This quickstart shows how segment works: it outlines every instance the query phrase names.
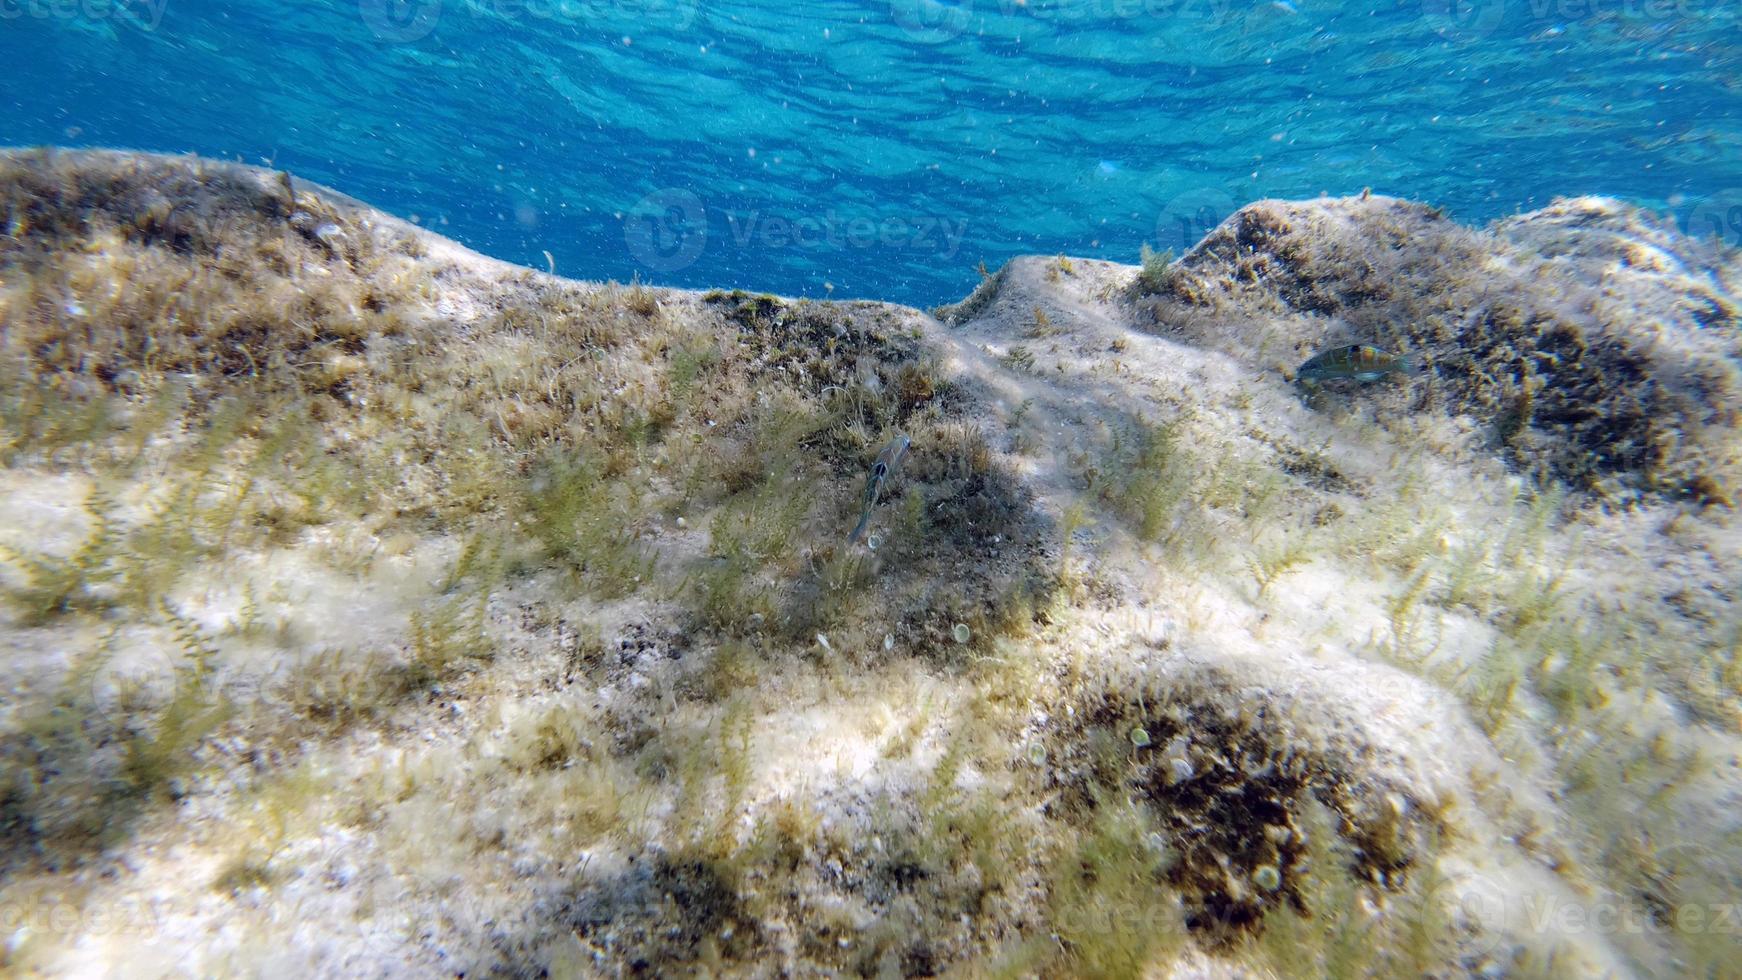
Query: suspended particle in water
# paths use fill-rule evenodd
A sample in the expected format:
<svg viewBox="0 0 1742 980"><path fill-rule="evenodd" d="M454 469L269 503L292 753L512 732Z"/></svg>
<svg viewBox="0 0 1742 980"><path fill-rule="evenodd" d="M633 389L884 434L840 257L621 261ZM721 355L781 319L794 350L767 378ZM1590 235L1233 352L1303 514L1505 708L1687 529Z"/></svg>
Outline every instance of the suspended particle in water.
<svg viewBox="0 0 1742 980"><path fill-rule="evenodd" d="M1281 883L1281 876L1278 868L1270 864L1263 864L1254 869L1252 876L1254 883L1261 889L1267 892L1272 892L1278 889Z"/></svg>
<svg viewBox="0 0 1742 980"><path fill-rule="evenodd" d="M883 639L883 648L886 652L892 650L894 645L894 638L892 633L886 633Z"/></svg>
<svg viewBox="0 0 1742 980"><path fill-rule="evenodd" d="M958 623L954 625L952 632L954 640L961 644L966 644L969 640L971 636L969 627L966 624Z"/></svg>
<svg viewBox="0 0 1742 980"><path fill-rule="evenodd" d="M1141 748L1149 746L1151 743L1150 733L1143 727L1135 727L1130 734L1130 739L1134 746Z"/></svg>
<svg viewBox="0 0 1742 980"><path fill-rule="evenodd" d="M1036 767L1044 766L1047 759L1047 753L1044 744L1038 741L1034 741L1029 744L1027 751L1027 757L1029 762Z"/></svg>

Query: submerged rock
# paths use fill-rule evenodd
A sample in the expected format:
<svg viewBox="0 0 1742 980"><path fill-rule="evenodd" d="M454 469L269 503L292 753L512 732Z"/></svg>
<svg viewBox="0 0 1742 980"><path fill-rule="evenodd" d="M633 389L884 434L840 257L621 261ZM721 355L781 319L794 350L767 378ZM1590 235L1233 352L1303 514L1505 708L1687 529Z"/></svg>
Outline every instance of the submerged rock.
<svg viewBox="0 0 1742 980"><path fill-rule="evenodd" d="M1580 197L1476 231L1450 222L1436 210L1388 198L1370 197L1306 202L1263 201L1237 211L1171 268L1161 289L1139 295L1160 334L1215 348L1263 370L1281 353L1297 359L1334 344L1361 343L1409 353L1433 378L1385 401L1385 412L1451 412L1482 425L1484 441L1540 483L1555 482L1621 502L1643 493L1708 501L1727 496L1741 474L1732 410L1742 391L1742 318L1734 298L1736 260L1715 243L1687 239L1651 214L1613 201Z"/></svg>
<svg viewBox="0 0 1742 980"><path fill-rule="evenodd" d="M34 150L0 154L0 630L8 660L0 714L0 907L55 908L6 941L8 968L81 975L135 963L118 912L149 908L149 932L174 963L212 973L262 965L319 973L917 975L980 969L1020 975L1242 974L1701 973L1735 961L1735 940L1680 914L1742 899L1742 864L1731 859L1742 697L1742 548L1731 511L1738 464L1737 258L1612 201L1576 198L1478 231L1414 204L1376 197L1249 205L1171 266L1016 259L938 318L905 307L573 282L503 264L288 175L188 158ZM1316 349L1359 342L1418 355L1430 370L1381 385L1296 389L1286 371ZM871 460L898 430L913 441L871 514L875 550L848 546ZM1639 928L1581 929L1607 914Z"/></svg>

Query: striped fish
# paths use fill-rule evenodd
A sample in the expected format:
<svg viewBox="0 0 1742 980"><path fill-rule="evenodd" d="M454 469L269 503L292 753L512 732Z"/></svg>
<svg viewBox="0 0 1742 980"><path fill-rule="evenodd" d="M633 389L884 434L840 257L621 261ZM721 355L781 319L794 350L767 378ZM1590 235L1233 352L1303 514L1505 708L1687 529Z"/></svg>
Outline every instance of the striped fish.
<svg viewBox="0 0 1742 980"><path fill-rule="evenodd" d="M906 434L897 433L878 455L868 475L863 495L863 506L861 516L849 539L849 544L857 543L865 531L882 485L902 459L911 442Z"/></svg>
<svg viewBox="0 0 1742 980"><path fill-rule="evenodd" d="M1317 382L1338 379L1352 379L1363 383L1373 381L1392 373L1410 374L1416 370L1414 359L1406 355L1392 355L1369 345L1350 345L1330 349L1314 355L1296 370L1296 379L1300 381Z"/></svg>

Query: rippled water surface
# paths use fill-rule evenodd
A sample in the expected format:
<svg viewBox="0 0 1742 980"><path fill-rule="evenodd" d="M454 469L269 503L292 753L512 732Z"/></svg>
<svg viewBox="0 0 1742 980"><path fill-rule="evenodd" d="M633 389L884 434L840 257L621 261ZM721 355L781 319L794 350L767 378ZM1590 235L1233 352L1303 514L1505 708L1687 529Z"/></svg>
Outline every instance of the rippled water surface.
<svg viewBox="0 0 1742 980"><path fill-rule="evenodd" d="M962 295L977 279L976 264L1039 251L1134 260L1141 242L1179 249L1235 205L1258 197L1380 191L1438 203L1465 221L1481 221L1571 193L1607 193L1673 212L1690 227L1742 242L1742 12L1718 0L1026 0L836 0L787 3L706 0L365 0L349 3L181 0L0 0L0 49L10 76L0 100L0 142L137 147L266 161L419 221L489 254L571 275L933 303Z"/></svg>

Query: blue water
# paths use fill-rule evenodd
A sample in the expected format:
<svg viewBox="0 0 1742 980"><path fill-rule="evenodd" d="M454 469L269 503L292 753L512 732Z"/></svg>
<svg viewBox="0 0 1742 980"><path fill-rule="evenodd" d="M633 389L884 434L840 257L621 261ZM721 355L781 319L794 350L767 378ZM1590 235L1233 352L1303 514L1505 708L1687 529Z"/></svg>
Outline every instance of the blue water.
<svg viewBox="0 0 1742 980"><path fill-rule="evenodd" d="M1254 198L1380 191L1438 203L1464 221L1483 221L1575 192L1630 197L1742 244L1742 14L1733 0L1368 0L813 0L788 4L739 0L0 0L1 143L136 147L271 163L416 220L493 256L575 276L933 303L962 296L978 279L973 268L1024 253L1062 253L1134 261L1141 242L1180 248L1233 207Z"/></svg>

